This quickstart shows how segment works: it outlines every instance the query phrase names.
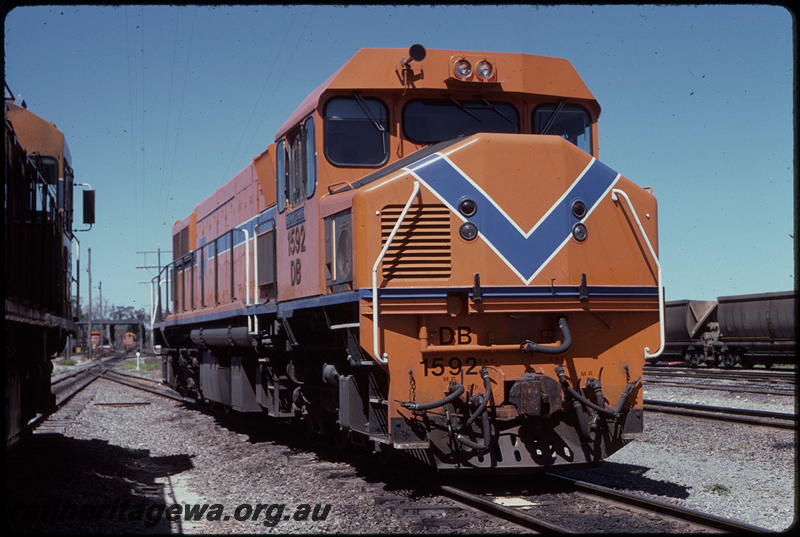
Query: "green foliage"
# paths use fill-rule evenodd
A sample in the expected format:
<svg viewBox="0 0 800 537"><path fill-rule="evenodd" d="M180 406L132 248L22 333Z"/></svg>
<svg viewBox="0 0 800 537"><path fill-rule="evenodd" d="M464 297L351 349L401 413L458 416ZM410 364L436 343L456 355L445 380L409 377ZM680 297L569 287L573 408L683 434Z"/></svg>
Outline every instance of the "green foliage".
<svg viewBox="0 0 800 537"><path fill-rule="evenodd" d="M708 492L720 495L721 496L725 496L730 495L731 489L725 485L716 483L718 484L704 486L704 492Z"/></svg>

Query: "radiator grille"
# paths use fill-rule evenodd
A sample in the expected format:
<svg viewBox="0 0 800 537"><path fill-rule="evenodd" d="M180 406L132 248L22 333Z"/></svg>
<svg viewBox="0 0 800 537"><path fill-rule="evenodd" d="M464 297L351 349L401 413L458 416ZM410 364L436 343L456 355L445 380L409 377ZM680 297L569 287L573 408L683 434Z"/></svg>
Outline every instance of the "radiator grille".
<svg viewBox="0 0 800 537"><path fill-rule="evenodd" d="M416 279L449 278L451 271L450 210L442 205L429 205L420 207L412 207L407 214L383 260L383 277L387 279ZM391 205L384 208L381 214L382 245L385 244L404 207Z"/></svg>
<svg viewBox="0 0 800 537"><path fill-rule="evenodd" d="M189 253L189 230L188 225L173 236L173 259L176 260Z"/></svg>

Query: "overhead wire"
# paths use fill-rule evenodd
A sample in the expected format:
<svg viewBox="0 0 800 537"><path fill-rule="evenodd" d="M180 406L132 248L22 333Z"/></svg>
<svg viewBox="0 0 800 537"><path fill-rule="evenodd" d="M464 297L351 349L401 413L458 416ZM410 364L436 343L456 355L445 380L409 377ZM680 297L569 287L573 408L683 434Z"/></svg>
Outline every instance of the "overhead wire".
<svg viewBox="0 0 800 537"><path fill-rule="evenodd" d="M227 176L233 175L230 170L239 154L243 139L247 135L251 121L255 116L262 97L267 85L273 79L267 78L262 86L261 91L252 111L248 116L248 121L238 143L234 152L232 153L233 157L226 168ZM275 83L272 88L272 92L251 134L247 146L251 145L256 136L260 133L260 128L269 110L276 92L281 85L286 70L279 70L279 75ZM309 24L315 8L316 7L312 5L303 27L299 33L291 53L287 61L283 62L284 65L291 65L292 60ZM281 57L284 45L294 25L295 18L293 17L281 42L278 53L273 56L273 63L267 73L275 73L275 67Z"/></svg>
<svg viewBox="0 0 800 537"><path fill-rule="evenodd" d="M144 8L144 4L141 8L141 44L142 66L142 74L141 78L142 84L142 147L141 151L142 157L142 184L143 206L147 191L146 184L147 179L146 156L146 110L147 106L146 93L146 82L145 75L146 69L145 46L145 15ZM137 215L141 215L143 211L137 211ZM137 227L141 230L141 220Z"/></svg>
<svg viewBox="0 0 800 537"><path fill-rule="evenodd" d="M170 132L170 127L171 109L173 90L174 77L180 21L180 15L181 11L179 8L176 12L176 21L174 35L172 61L170 72L170 79L169 90L167 96L167 105L166 122L164 135L163 154L158 193L158 199L161 199L166 171L166 164L168 149L168 144ZM174 154L173 161L174 163Z"/></svg>
<svg viewBox="0 0 800 537"><path fill-rule="evenodd" d="M139 207L138 192L137 154L135 149L136 145L134 125L134 117L133 94L132 85L133 87L130 51L131 48L129 30L128 6L125 6L125 30L127 59L128 79L129 101L130 118L129 133L131 144L131 151L133 196L134 206ZM144 198L142 198L142 207L144 204Z"/></svg>
<svg viewBox="0 0 800 537"><path fill-rule="evenodd" d="M235 148L231 153L231 157L225 169L226 176L232 175L231 169L240 157L240 148L250 126L251 121L255 115L267 86L273 79L272 75L278 59L281 55L286 40L291 32L294 22L294 17L287 26L277 53L273 55L273 62L269 69L264 71L265 75L263 83L259 94L248 117L245 127L241 130L241 134ZM265 108L269 106L268 102Z"/></svg>
<svg viewBox="0 0 800 537"><path fill-rule="evenodd" d="M273 101L273 98L278 88L282 86L281 84L285 71L281 71L281 74L276 85L274 87L267 104L256 126L256 129L251 139L252 140L259 131L260 127L263 122L270 105ZM298 46L309 24L314 11L315 6L311 6L308 17L304 26L299 35L291 54L286 62L286 65L291 65Z"/></svg>
<svg viewBox="0 0 800 537"><path fill-rule="evenodd" d="M165 197L159 196L159 205L162 203L168 203L170 198L174 174L175 156L177 153L178 141L181 133L182 115L184 105L189 69L191 58L193 39L195 28L197 10L197 6L194 6L190 31L186 64L184 74L183 87L182 85L178 116L172 154L173 158L170 169L169 179L167 183L167 192ZM160 209L158 215L163 214Z"/></svg>

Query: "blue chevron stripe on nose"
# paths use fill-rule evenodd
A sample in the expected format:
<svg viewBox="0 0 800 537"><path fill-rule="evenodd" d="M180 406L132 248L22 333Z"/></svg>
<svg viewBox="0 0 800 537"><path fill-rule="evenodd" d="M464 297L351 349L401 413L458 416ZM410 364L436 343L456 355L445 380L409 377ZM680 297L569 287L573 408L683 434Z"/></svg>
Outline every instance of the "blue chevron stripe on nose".
<svg viewBox="0 0 800 537"><path fill-rule="evenodd" d="M526 284L530 283L549 261L569 240L575 223L585 220L619 178L619 174L593 158L587 166L564 193L528 232L524 232L488 194L443 154L437 152L405 168L418 179L464 221L470 221L477 225L480 236ZM479 208L472 217L464 217L458 210L459 202L465 198L472 198ZM578 199L584 202L588 212L581 218L574 217L571 210L572 203ZM532 182L527 185L532 197L536 195L537 184Z"/></svg>

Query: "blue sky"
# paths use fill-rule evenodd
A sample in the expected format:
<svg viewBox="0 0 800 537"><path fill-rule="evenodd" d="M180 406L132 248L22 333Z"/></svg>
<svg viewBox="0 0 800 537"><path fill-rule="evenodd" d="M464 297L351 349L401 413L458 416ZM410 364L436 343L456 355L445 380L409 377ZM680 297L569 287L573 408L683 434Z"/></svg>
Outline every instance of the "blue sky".
<svg viewBox="0 0 800 537"><path fill-rule="evenodd" d="M652 186L659 202L659 244L667 299L698 298L787 290L795 288L793 105L792 17L789 11L775 6L364 6L147 6L58 6L16 7L4 19L5 80L36 114L54 122L67 136L77 181L90 183L97 191L97 222L91 231L79 234L82 249L81 294L87 296L86 249L92 248L93 297L101 281L104 301L116 305L149 309L151 271L135 268L156 261L136 252L171 249L171 225L264 150L280 126L301 100L361 47L406 47L418 42L429 48L517 52L569 58L603 108L599 126L600 160L642 186Z"/></svg>

